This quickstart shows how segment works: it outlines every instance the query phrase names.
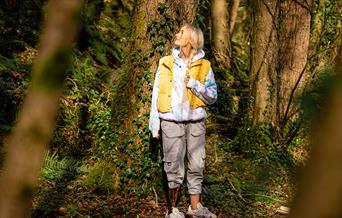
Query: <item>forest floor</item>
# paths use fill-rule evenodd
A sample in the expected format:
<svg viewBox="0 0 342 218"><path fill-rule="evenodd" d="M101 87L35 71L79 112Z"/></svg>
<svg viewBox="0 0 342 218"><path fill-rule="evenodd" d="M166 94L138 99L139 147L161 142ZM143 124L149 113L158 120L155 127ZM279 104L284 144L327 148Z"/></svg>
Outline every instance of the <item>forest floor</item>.
<svg viewBox="0 0 342 218"><path fill-rule="evenodd" d="M281 206L289 207L289 203L293 196L296 187L295 168L282 165L276 162L264 163L260 160L247 158L242 155L236 154L228 149L224 142L220 142L216 136L209 136L207 143L207 155L205 177L203 184L203 193L202 198L203 204L220 217L286 217L276 211ZM39 187L33 203L33 211L32 217L164 217L166 210L166 204L163 196L158 196L156 192L151 192L148 196L142 197L132 195L128 196L122 196L112 193L97 193L92 189L83 185L86 175L66 176L57 180L39 179ZM188 197L184 195L181 200L180 210L186 212L188 204L187 201ZM183 193L187 192L185 186ZM302 151L298 152L300 156Z"/></svg>

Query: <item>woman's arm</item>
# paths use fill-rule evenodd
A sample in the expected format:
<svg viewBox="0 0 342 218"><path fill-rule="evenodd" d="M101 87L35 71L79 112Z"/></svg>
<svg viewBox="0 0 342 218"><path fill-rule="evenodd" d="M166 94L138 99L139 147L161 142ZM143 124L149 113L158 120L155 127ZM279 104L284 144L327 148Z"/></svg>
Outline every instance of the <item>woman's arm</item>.
<svg viewBox="0 0 342 218"><path fill-rule="evenodd" d="M210 68L209 72L206 77L205 83L203 84L199 81L192 78L190 78L188 83L187 84L187 88L190 88L194 94L200 98L205 103L209 105L215 103L217 99L217 86L214 78L214 74L211 68Z"/></svg>
<svg viewBox="0 0 342 218"><path fill-rule="evenodd" d="M158 68L155 78L154 85L152 95L152 102L151 106L149 124L149 128L152 133L153 137L155 138L159 136L160 122L160 120L157 105L159 89L159 81L160 73Z"/></svg>

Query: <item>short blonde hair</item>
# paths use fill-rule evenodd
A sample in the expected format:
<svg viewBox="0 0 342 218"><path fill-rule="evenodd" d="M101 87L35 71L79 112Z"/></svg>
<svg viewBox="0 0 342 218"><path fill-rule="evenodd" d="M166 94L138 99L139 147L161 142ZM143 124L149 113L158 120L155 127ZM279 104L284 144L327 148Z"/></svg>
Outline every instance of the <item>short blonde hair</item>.
<svg viewBox="0 0 342 218"><path fill-rule="evenodd" d="M196 53L203 48L204 42L204 38L203 33L201 29L195 26L188 23L185 24L181 26L184 27L188 30L189 30L190 34L190 38L191 42L190 43L193 48L194 52Z"/></svg>

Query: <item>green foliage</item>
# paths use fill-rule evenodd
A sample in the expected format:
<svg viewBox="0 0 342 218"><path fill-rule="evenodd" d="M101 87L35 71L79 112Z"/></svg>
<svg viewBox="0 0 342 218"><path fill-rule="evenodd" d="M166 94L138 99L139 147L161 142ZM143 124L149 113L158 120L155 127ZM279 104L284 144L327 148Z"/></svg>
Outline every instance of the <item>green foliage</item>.
<svg viewBox="0 0 342 218"><path fill-rule="evenodd" d="M237 81L234 81L236 84L234 84L235 86L238 85L244 85L244 86L248 85L249 81L249 71L250 59L249 55L245 52L240 52L239 54L236 50L233 55L235 57L234 60L238 69L237 72L239 73L235 76L238 80L238 84Z"/></svg>
<svg viewBox="0 0 342 218"><path fill-rule="evenodd" d="M16 68L15 63L12 59L8 58L5 57L0 55L0 71L5 71L12 70Z"/></svg>
<svg viewBox="0 0 342 218"><path fill-rule="evenodd" d="M156 162L153 158L150 152L150 142L148 126L148 113L133 120L134 125L138 126L138 130L133 132L124 140L119 140L119 135L127 134L113 128L112 123L112 112L111 101L113 92L108 85L104 85L102 81L106 80L106 70L95 65L91 55L85 55L81 57L74 56L74 67L69 77L66 82L67 89L61 105L63 109L60 116L54 144L59 147L74 154L84 153L85 148L91 148L91 154L90 158L96 160L110 160L112 165L117 171L119 181L127 185L120 187L120 191L127 193L133 193L140 194L150 192L150 183L158 179L152 175L160 174L160 162ZM151 73L146 71L137 75L140 81L149 81L150 90L152 90L152 82ZM139 89L141 94L137 96L143 104L149 104L150 100L149 96L143 94L144 92ZM98 187L99 191L104 191L106 192L110 190L107 186L102 190ZM133 139L138 137L141 139L141 144ZM141 90L147 84L141 84Z"/></svg>
<svg viewBox="0 0 342 218"><path fill-rule="evenodd" d="M18 55L14 55L12 59L0 55L0 94L1 92L0 101L0 137L4 134L8 133L16 117L17 111L21 103L23 98L23 94L27 86L28 76L28 72L31 65L30 60L22 60Z"/></svg>
<svg viewBox="0 0 342 218"><path fill-rule="evenodd" d="M175 21L174 20L169 14L165 12L166 8L167 8L166 3L159 3L158 9L157 9L162 18L158 19L152 19L148 21L147 27L147 31L149 35L149 37L153 46L153 49L152 54L155 52L161 54L163 54L165 45L167 42L171 42L175 28L174 25Z"/></svg>
<svg viewBox="0 0 342 218"><path fill-rule="evenodd" d="M216 103L211 106L210 105L210 110L218 120L219 118L219 116L223 116L224 118L232 120L233 118L232 104L232 100L231 89L227 87L227 83L224 81L217 80L217 87L219 95Z"/></svg>
<svg viewBox="0 0 342 218"><path fill-rule="evenodd" d="M107 62L99 61L98 57L93 54L100 53L99 48L95 46L94 41L81 41L79 47L82 52L75 51L73 58L73 66L66 81L66 90L61 102L61 113L58 120L58 125L54 140L53 145L68 153L76 155L90 155L87 157L97 161L107 160L110 164L110 168L116 169L117 181L126 185L118 188L117 192L141 194L151 192L151 185L161 181L155 175L160 175L160 161L155 161L156 155L151 155L150 140L150 134L148 128L148 114L144 113L133 120L136 130L131 132L118 128L112 128L117 124L122 125L122 121L127 115L127 109L137 110L146 107L150 102L150 95L145 91L152 92L152 73L147 71L137 72L136 96L139 101L138 105L132 105L129 100L130 96L127 83L130 78L129 69L136 67L144 67L147 61L140 53L131 53L129 58L125 62L130 63L121 68L112 70L108 66L108 51L105 55ZM86 5L84 15L94 18L96 23L103 25L102 21L109 22L107 15L115 13L114 5L120 1L113 1L112 4L93 1ZM89 186L97 180L101 180L100 171L106 172L111 169L102 169L105 165L101 164L94 168L94 173L90 175ZM113 189L107 186L110 182L112 187L114 183L105 178L96 189L102 192L109 192ZM107 47L106 43L116 44L103 38L97 41L102 46ZM92 29L98 35L107 35L111 30L99 33L97 29ZM123 23L121 28L128 28L129 23ZM94 26L85 19L85 26ZM96 38L84 35L83 40L88 38L92 40ZM119 42L116 46L122 46L126 42ZM99 8L91 5L100 4ZM119 115L113 117L114 112ZM124 101L128 104L120 104ZM112 95L117 96L114 100ZM120 112L120 108L125 109ZM124 135L128 137L121 138Z"/></svg>
<svg viewBox="0 0 342 218"><path fill-rule="evenodd" d="M313 11L314 15L315 13L320 18L316 20L314 19L311 20L311 26L314 27L318 24L314 22L317 21L324 24L322 26L322 32L320 36L318 47L317 49L320 50L325 50L329 45L335 41L339 34L341 30L338 27L341 21L342 16L340 12L342 5L341 1L337 0L330 0L328 1L324 1L324 7L320 6L319 0L318 2L317 0Z"/></svg>
<svg viewBox="0 0 342 218"><path fill-rule="evenodd" d="M328 98L332 91L337 81L336 76L331 69L328 68L319 73L312 83L307 86L304 91L301 98L301 106L300 104L301 112L301 119L300 119L303 123L305 128L310 128L320 120L317 118L322 118L325 116L322 113L327 102Z"/></svg>
<svg viewBox="0 0 342 218"><path fill-rule="evenodd" d="M116 92L113 89L112 82L117 80L118 72L114 70L121 61L123 51L126 47L127 41L131 26L131 18L132 6L135 1L130 0L124 1L111 1L91 0L85 2L82 12L82 17L80 38L73 56L73 66L66 81L66 90L61 102L61 112L58 119L57 132L56 130L53 145L67 152L71 152L74 155L82 155L87 154L88 148L92 147L92 151L96 153L91 158L102 158L108 154L107 150L113 149L118 134L112 127L112 94Z"/></svg>
<svg viewBox="0 0 342 218"><path fill-rule="evenodd" d="M130 21L133 1L117 1L119 0L112 1L92 0L85 3L82 12L82 21L81 25L80 38L78 46L81 51L87 50L94 58L98 62L103 65L113 65L121 62L122 57L122 53L126 46L125 45L127 36L130 32Z"/></svg>
<svg viewBox="0 0 342 218"><path fill-rule="evenodd" d="M73 217L80 214L78 214L78 209L79 209L77 205L75 204L68 204L67 207L69 212L72 218Z"/></svg>
<svg viewBox="0 0 342 218"><path fill-rule="evenodd" d="M215 158L211 155L206 156L209 163L206 167L206 171L203 184L203 190L202 199L207 205L213 205L213 209L218 207L224 217L271 217L274 215L268 214L267 207L275 207L284 201L284 195L290 195L287 185L293 185L289 178L294 168L289 168L285 161L280 161L276 158L266 158L263 152L257 151L254 155L250 154L246 155L243 151L237 149L235 145L236 141L229 141L222 138L214 142L216 145L215 154L219 157L214 161L211 159ZM254 133L249 137L255 137ZM208 153L213 152L209 148ZM265 131L260 128L260 132Z"/></svg>
<svg viewBox="0 0 342 218"><path fill-rule="evenodd" d="M0 93L2 93L0 97L0 134L8 132L10 130L12 122L14 119L13 113L11 109L14 106L12 102L11 101L11 95L8 93L6 85L1 81L0 82Z"/></svg>
<svg viewBox="0 0 342 218"><path fill-rule="evenodd" d="M271 129L270 127L266 125L262 125L254 127L254 128L248 125L246 125L239 129L239 131L237 135L232 143L233 149L244 154L248 157L251 158L255 157L258 154L264 153L266 150L273 146L272 139Z"/></svg>
<svg viewBox="0 0 342 218"><path fill-rule="evenodd" d="M230 143L228 148L247 158L252 159L256 162L265 164L276 163L288 164L290 166L294 164L294 161L289 148L287 144L291 144L293 140L297 140L302 136L296 132L297 135L293 136L289 142L285 145L278 141L279 137L275 134L275 130L269 125L265 124L260 124L253 127L252 125L246 123L238 129L238 133Z"/></svg>
<svg viewBox="0 0 342 218"><path fill-rule="evenodd" d="M208 19L208 13L210 10L210 1L208 0L200 0L199 3L198 7L198 11L195 18L195 24L203 31L204 37L205 39L209 39L211 38L210 33L211 35L209 26L210 26L210 19ZM212 43L208 40L205 40L205 44L204 47L206 48L210 48L210 43ZM211 56L211 49L208 49L209 56Z"/></svg>
<svg viewBox="0 0 342 218"><path fill-rule="evenodd" d="M114 167L111 163L104 161L98 161L90 170L88 176L84 183L85 183L86 186L91 186L97 192L102 193L106 193L108 194L113 192L114 190L115 178L115 174Z"/></svg>
<svg viewBox="0 0 342 218"><path fill-rule="evenodd" d="M41 187L37 190L36 197L34 203L35 209L32 214L32 217L49 217L53 214L56 215L57 207L59 207L65 199L66 195L70 189L70 181L74 180L78 174L79 161L66 157L62 157L56 152L52 152L48 151L45 157L44 165L40 175ZM75 216L77 211L72 209L68 204L69 213Z"/></svg>
<svg viewBox="0 0 342 218"><path fill-rule="evenodd" d="M45 0L36 0L34 1L6 1L1 3L0 6L0 54L6 56L11 57L13 53L24 50L28 47L35 45L38 39L42 21L43 7ZM12 4L6 4L6 2L12 2Z"/></svg>
<svg viewBox="0 0 342 218"><path fill-rule="evenodd" d="M60 158L57 152L47 152L44 159L44 162L40 177L45 180L56 180L68 178L70 179L75 177L77 175L77 171L76 169L78 165L77 161L73 159L64 158Z"/></svg>
<svg viewBox="0 0 342 218"><path fill-rule="evenodd" d="M111 124L112 120L111 113L112 115L111 107L108 103L111 96L106 95L109 93L99 93L95 91L91 91L90 102L88 110L89 110L89 116L88 121L86 127L86 131L89 132L94 149L98 151L94 156L101 157L106 157L109 151L113 150L116 142L118 138L118 133L113 129Z"/></svg>
<svg viewBox="0 0 342 218"><path fill-rule="evenodd" d="M61 102L62 109L58 119L58 124L54 139L54 145L67 150L76 155L84 154L87 148L91 146L98 147L110 142L114 140L113 130L110 128L111 116L111 93L110 86L106 85L105 83L110 75L110 69L96 65L92 57L87 53L80 57L78 53L75 53L73 61L74 66L66 82L66 88L65 95Z"/></svg>

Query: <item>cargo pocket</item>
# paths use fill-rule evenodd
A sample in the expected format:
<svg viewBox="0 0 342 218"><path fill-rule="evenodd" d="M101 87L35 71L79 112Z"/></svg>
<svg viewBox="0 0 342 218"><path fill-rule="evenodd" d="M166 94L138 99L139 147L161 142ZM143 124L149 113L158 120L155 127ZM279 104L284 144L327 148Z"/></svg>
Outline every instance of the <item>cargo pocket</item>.
<svg viewBox="0 0 342 218"><path fill-rule="evenodd" d="M185 131L184 128L182 128L176 123L169 121L165 121L165 120L161 122L161 127L162 131L166 136L167 138L171 138L180 137L185 135Z"/></svg>
<svg viewBox="0 0 342 218"><path fill-rule="evenodd" d="M200 136L206 133L205 121L204 123L204 121L200 121L202 122L191 123L191 135L195 137Z"/></svg>
<svg viewBox="0 0 342 218"><path fill-rule="evenodd" d="M178 161L183 143L183 137L185 134L185 129L178 124L170 121L165 121L164 119L161 123L161 127L163 136L163 152L164 158L163 156L163 161L168 162L174 162Z"/></svg>

